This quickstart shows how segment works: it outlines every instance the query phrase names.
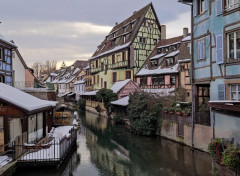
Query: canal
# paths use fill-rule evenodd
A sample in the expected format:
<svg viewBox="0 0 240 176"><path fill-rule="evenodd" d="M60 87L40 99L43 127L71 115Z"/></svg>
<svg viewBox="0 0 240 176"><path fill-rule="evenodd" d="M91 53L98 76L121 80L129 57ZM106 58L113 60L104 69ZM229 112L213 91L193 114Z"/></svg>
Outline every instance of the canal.
<svg viewBox="0 0 240 176"><path fill-rule="evenodd" d="M207 154L197 151L193 152L190 148L159 137L145 137L136 135L129 132L124 128L112 125L106 118L100 118L93 114L86 112L86 114L79 114L81 121L81 132L78 136L78 147L67 160L58 170L51 168L35 168L31 169L27 168L18 169L15 175L18 176L66 176L70 175L79 176L150 176L205 176L210 175L211 167L211 159Z"/></svg>

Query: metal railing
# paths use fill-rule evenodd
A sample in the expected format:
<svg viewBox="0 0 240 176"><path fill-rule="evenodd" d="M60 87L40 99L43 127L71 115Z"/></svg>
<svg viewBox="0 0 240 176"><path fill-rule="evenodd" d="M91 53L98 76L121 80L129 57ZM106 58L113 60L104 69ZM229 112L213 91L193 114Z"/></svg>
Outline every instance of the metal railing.
<svg viewBox="0 0 240 176"><path fill-rule="evenodd" d="M77 132L78 131L73 128L69 131L70 135L65 137L61 139L56 139L54 138L49 142L45 144L31 144L15 145L15 150L17 150L21 149L23 154L19 157L18 162L23 164L25 163L29 165L29 164L38 163L59 164L64 160L66 156L72 148L76 143L77 136Z"/></svg>
<svg viewBox="0 0 240 176"><path fill-rule="evenodd" d="M90 70L91 73L96 73L101 71L101 67L96 67L98 68L91 68L91 72Z"/></svg>

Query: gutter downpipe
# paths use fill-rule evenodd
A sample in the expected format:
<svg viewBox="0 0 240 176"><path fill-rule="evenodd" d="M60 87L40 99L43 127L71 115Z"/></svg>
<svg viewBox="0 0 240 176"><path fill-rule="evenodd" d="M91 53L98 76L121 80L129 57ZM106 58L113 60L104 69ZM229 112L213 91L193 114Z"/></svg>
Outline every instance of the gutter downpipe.
<svg viewBox="0 0 240 176"><path fill-rule="evenodd" d="M194 127L195 123L194 119L195 115L195 96L194 91L195 93L194 88L194 68L193 70L194 66L194 30L193 23L194 25L193 20L193 3L185 3L180 0L178 1L182 3L183 3L183 4L191 6L191 56L192 54L191 61L191 75L192 73L191 80L191 86L192 102L192 132L191 147L194 148Z"/></svg>

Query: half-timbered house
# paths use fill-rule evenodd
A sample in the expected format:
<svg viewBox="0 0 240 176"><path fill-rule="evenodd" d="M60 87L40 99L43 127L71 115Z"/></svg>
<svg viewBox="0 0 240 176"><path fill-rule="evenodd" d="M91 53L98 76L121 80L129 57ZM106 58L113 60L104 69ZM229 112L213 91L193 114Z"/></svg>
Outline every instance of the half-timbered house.
<svg viewBox="0 0 240 176"><path fill-rule="evenodd" d="M148 56L154 48L158 41L161 40L161 27L152 3L150 3L139 11L132 13L134 14L119 24L117 22L111 31L105 38L103 42L98 46L96 51L90 59L90 69L92 76L92 84L94 90L104 88L111 88L114 83L121 80L129 79L133 80L135 75L145 61Z"/></svg>
<svg viewBox="0 0 240 176"><path fill-rule="evenodd" d="M191 101L191 90L190 77L189 75L191 58L190 51L191 38L188 35L188 28L183 28L184 34L181 36L163 40L159 42L153 51L149 56L143 66L136 75L136 81L140 86L143 91L155 94L166 95L173 94L177 88L182 88L186 90L186 101Z"/></svg>

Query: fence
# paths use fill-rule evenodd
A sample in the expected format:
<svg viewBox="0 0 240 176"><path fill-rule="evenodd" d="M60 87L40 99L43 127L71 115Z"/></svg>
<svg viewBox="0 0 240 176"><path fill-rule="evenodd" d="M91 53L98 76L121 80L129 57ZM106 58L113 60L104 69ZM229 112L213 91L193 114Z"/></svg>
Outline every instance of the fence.
<svg viewBox="0 0 240 176"><path fill-rule="evenodd" d="M43 165L60 165L65 158L73 147L76 145L77 134L77 130L76 130L72 128L69 132L71 135L68 136L61 139L57 139L53 138L51 141L44 144L24 144L18 143L20 144L15 144L15 151L19 151L14 154L19 157L18 162L19 163L23 165L34 165L38 164Z"/></svg>

